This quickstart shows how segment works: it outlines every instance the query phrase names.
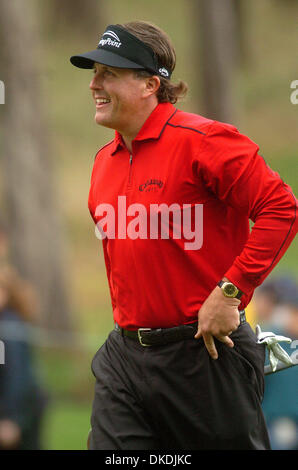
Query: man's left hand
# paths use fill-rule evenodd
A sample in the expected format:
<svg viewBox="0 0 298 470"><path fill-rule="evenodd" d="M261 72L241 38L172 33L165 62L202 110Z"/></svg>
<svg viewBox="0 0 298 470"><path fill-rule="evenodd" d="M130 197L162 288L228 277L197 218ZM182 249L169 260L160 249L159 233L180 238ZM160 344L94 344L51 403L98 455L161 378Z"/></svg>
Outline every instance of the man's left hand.
<svg viewBox="0 0 298 470"><path fill-rule="evenodd" d="M220 287L216 286L215 288L207 298L201 307L198 314L198 330L194 338L197 339L203 337L204 342L210 356L214 359L218 359L218 353L215 345L214 338L215 338L224 343L229 347L233 347L234 343L229 337L230 334L237 329L240 323L238 306L241 303L239 299L225 297Z"/></svg>

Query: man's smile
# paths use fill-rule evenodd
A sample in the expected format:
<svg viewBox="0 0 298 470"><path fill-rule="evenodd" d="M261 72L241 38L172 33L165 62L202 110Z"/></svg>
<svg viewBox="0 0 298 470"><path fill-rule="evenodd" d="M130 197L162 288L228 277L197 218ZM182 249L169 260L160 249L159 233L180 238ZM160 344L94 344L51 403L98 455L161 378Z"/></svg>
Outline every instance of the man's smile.
<svg viewBox="0 0 298 470"><path fill-rule="evenodd" d="M96 99L95 97L95 102L97 110L99 108L101 108L105 106L111 102L111 100L107 98L105 98L97 97Z"/></svg>

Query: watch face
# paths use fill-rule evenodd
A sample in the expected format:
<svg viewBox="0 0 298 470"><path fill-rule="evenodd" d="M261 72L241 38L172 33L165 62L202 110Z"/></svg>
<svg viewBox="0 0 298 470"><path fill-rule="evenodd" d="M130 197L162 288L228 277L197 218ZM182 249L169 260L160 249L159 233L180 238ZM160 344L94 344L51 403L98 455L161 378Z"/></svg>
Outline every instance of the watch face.
<svg viewBox="0 0 298 470"><path fill-rule="evenodd" d="M237 295L238 291L238 290L234 284L230 283L226 283L223 287L224 293L227 297L235 297Z"/></svg>

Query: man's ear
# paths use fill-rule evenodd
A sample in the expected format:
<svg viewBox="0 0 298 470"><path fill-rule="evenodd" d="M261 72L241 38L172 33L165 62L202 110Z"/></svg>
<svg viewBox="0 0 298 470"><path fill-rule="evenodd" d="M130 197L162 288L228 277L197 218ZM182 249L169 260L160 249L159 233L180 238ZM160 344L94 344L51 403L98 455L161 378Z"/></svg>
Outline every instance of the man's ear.
<svg viewBox="0 0 298 470"><path fill-rule="evenodd" d="M156 94L160 86L160 78L156 75L152 75L154 76L147 77L146 80L145 93L149 96L153 94Z"/></svg>

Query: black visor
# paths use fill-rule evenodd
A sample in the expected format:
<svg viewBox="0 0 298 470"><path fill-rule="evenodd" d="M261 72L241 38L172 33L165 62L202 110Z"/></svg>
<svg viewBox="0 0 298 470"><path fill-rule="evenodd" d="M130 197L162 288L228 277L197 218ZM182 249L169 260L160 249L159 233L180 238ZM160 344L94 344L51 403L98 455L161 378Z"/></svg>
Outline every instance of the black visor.
<svg viewBox="0 0 298 470"><path fill-rule="evenodd" d="M159 64L153 50L134 35L117 25L109 25L106 29L100 40L96 49L80 55L71 56L70 60L73 65L80 68L92 69L95 62L113 67L124 68L128 68L146 70L152 73L169 79L171 75L171 71L161 64Z"/></svg>

